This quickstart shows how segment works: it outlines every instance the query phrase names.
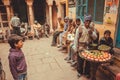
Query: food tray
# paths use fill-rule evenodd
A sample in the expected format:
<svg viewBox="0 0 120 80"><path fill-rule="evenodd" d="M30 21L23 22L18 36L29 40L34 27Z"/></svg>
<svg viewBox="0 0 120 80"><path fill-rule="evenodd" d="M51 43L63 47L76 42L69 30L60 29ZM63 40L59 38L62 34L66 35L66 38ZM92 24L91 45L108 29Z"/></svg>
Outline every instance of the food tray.
<svg viewBox="0 0 120 80"><path fill-rule="evenodd" d="M112 56L110 56L112 55L107 52L100 51L94 50L91 51L84 51L80 53L79 52L80 57L81 57L89 61L96 62L106 62L110 60Z"/></svg>
<svg viewBox="0 0 120 80"><path fill-rule="evenodd" d="M106 45L100 45L99 47L98 45L98 50L104 51L108 51L112 48Z"/></svg>

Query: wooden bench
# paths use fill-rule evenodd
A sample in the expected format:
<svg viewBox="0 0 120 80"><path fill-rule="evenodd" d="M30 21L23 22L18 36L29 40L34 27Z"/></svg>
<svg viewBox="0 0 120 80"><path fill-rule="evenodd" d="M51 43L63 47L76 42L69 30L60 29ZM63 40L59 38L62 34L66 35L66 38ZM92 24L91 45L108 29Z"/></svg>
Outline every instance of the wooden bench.
<svg viewBox="0 0 120 80"><path fill-rule="evenodd" d="M110 79L108 80L115 80L117 74L120 73L120 52L118 51L116 52L115 53L111 62L109 63L102 64L99 69L101 71Z"/></svg>

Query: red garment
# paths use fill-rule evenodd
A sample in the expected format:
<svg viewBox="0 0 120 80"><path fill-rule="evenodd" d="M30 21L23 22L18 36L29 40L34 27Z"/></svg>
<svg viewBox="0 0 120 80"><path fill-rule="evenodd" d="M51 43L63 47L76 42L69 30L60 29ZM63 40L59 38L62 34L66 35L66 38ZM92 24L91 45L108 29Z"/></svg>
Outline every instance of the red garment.
<svg viewBox="0 0 120 80"><path fill-rule="evenodd" d="M112 2L107 2L107 5L112 6Z"/></svg>
<svg viewBox="0 0 120 80"><path fill-rule="evenodd" d="M114 0L116 5L118 4L118 0Z"/></svg>
<svg viewBox="0 0 120 80"><path fill-rule="evenodd" d="M119 72L116 76L116 80L120 80L120 74Z"/></svg>

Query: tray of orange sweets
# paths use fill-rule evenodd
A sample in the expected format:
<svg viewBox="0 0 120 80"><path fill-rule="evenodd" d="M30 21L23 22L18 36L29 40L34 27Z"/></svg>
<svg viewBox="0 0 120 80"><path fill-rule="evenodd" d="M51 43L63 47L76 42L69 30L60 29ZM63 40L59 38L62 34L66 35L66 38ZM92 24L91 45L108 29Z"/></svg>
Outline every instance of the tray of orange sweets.
<svg viewBox="0 0 120 80"><path fill-rule="evenodd" d="M110 56L112 55L107 52L97 50L93 50L87 51L89 50L85 50L83 51L80 53L79 52L80 57L81 57L87 60L97 62L106 62L110 60L112 56Z"/></svg>

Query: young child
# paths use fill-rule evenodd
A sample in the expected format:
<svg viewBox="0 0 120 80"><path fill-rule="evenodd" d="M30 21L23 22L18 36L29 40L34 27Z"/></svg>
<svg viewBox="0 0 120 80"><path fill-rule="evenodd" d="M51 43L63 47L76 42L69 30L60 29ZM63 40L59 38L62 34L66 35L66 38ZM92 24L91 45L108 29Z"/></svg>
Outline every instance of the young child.
<svg viewBox="0 0 120 80"><path fill-rule="evenodd" d="M102 45L103 44L108 46L111 47L110 52L110 54L114 54L114 52L112 48L113 48L113 39L111 37L111 31L110 30L106 30L104 33L104 38L103 36L100 40L100 45Z"/></svg>
<svg viewBox="0 0 120 80"><path fill-rule="evenodd" d="M10 47L8 59L9 59L9 64L10 70L14 79L15 80L25 80L26 79L27 71L27 66L26 62L25 57L21 49L23 45L23 43L22 39L23 41L22 37L19 36L15 34L14 34L10 36L8 40L8 42L11 48Z"/></svg>

